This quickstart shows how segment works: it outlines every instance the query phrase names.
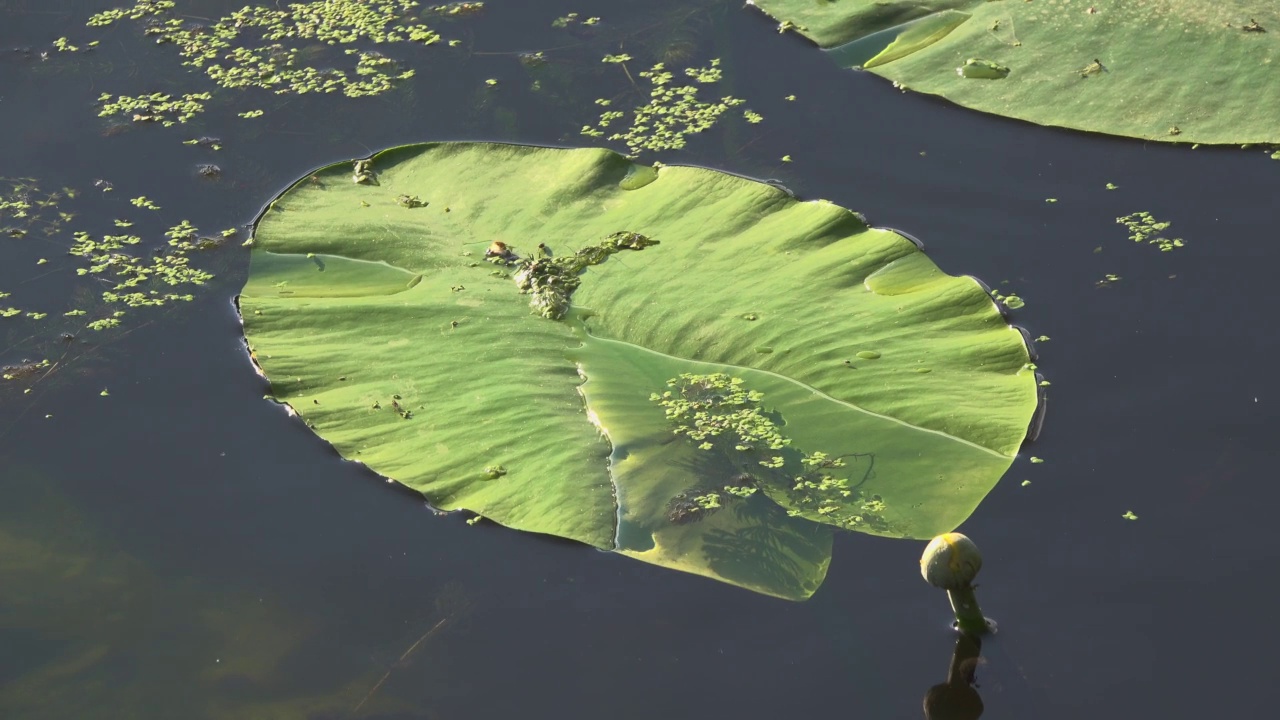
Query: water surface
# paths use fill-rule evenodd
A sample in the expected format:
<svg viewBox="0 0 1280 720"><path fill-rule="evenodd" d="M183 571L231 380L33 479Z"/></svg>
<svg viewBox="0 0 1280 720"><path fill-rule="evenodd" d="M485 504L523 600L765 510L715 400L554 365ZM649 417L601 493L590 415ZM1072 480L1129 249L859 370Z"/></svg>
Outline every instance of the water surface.
<svg viewBox="0 0 1280 720"><path fill-rule="evenodd" d="M979 598L1001 627L977 672L988 718L1249 716L1268 705L1276 632L1267 591L1280 551L1262 535L1280 493L1268 479L1278 418L1270 333L1273 208L1280 166L1258 151L1189 149L1056 131L980 115L835 67L819 52L736 3L492 2L456 29L468 52L407 54L420 75L402 91L360 102L251 96L211 108L194 128L143 127L105 138L92 101L102 92L176 91L192 78L127 25L108 31L98 54L42 61L6 51L0 61L0 173L83 190L82 218L109 221L113 207L87 190L101 177L129 197L147 193L165 209L138 228L152 238L183 217L208 230L249 222L272 195L313 168L394 144L454 138L579 145L578 128L596 119L595 97L626 97L628 81L597 61L606 51L724 58L725 87L767 118L760 126L731 125L650 160L700 164L780 182L804 198L822 197L920 237L944 271L973 274L1028 301L1014 320L1053 339L1040 345L1042 370L1051 381L1047 429L962 528L986 553ZM83 332L66 347L56 337L61 325L0 324L0 364L50 357L63 363L28 393L0 388L0 715L17 718L444 717L774 717L799 713L919 718L921 697L945 676L952 649L945 599L918 578L919 543L841 533L827 581L810 602L795 604L553 540L436 516L419 500L339 457L264 394L247 360L231 299L243 281L248 256L231 248L209 256L219 279L190 305L155 313L104 343ZM79 284L55 245L0 239L0 288L32 306L60 307ZM0 50L86 36L82 19L110 1L0 1ZM1131 243L1113 219L1142 209L1169 221L1188 247L1169 253ZM569 11L604 17L607 48L549 25ZM553 60L536 79L515 54L541 48ZM242 2L191 2L192 14L217 17ZM222 152L179 144L193 133L221 136ZM235 117L252 104L269 110L255 122ZM219 179L199 177L196 164L220 164ZM401 662L402 655L442 620L448 621ZM358 716L350 712L377 685Z"/></svg>

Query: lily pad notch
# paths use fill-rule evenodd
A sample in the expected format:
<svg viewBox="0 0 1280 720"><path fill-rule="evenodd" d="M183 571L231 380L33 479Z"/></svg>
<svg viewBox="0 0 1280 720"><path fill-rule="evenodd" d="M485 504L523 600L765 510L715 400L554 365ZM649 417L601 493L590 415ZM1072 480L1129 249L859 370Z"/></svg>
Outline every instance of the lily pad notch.
<svg viewBox="0 0 1280 720"><path fill-rule="evenodd" d="M288 405L340 454L417 491L439 510L468 510L511 528L551 534L780 597L804 600L822 584L836 527L892 537L926 538L955 529L999 480L1024 440L1039 402L1029 348L977 281L943 274L908 237L868 226L860 215L825 201L801 201L765 183L699 167L644 167L610 150L549 148L493 143L426 143L320 168L281 193L256 220L249 278L238 302L251 358L271 383L271 398ZM682 429L702 410L752 423L757 430L694 438ZM721 386L739 388L723 411L696 404L722 395Z"/></svg>

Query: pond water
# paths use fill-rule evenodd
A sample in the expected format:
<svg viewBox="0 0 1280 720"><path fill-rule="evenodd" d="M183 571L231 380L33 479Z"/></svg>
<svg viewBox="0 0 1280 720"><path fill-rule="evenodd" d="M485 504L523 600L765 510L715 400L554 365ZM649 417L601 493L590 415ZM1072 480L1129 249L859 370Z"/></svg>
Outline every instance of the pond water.
<svg viewBox="0 0 1280 720"><path fill-rule="evenodd" d="M248 360L232 299L243 283L249 259L236 241L197 257L218 276L189 303L132 311L119 329L99 335L60 315L70 296L100 293L65 255L71 231L128 214L149 239L185 218L207 231L248 224L273 195L314 168L395 144L457 138L584 146L577 130L600 115L594 99L633 93L626 75L598 59L608 52L692 64L722 57L725 89L766 118L760 125L732 123L640 160L703 165L780 182L803 198L825 198L921 239L945 272L973 274L1027 302L1013 317L1037 336L1050 404L1046 428L962 528L985 552L978 597L1001 631L985 641L976 674L987 718L1245 716L1268 706L1277 631L1266 570L1280 555L1262 532L1280 491L1265 479L1280 415L1270 371L1274 208L1280 165L1257 150L1174 147L1046 129L973 113L847 70L751 9L716 0L655 3L487 1L483 12L440 27L460 48L392 51L419 73L390 94L356 100L227 90L190 127L109 129L94 103L100 93L193 92L207 86L129 24L90 32L84 19L114 4L97 0L0 0L0 178L33 177L44 190L79 189L58 209L78 213L58 235L0 239L0 303L49 311L48 319L0 318L0 365L50 358L38 381L0 384L0 717L190 718L723 717L764 718L797 713L920 718L922 697L945 678L955 642L945 597L919 579L920 543L841 532L825 583L809 602L792 603L568 543L443 516L336 453L264 394ZM1188 244L1170 253L1129 241L1115 217L1148 210ZM182 13L217 19L242 1L191 0ZM604 18L599 28L552 28L568 12ZM50 42L102 39L95 53L56 53ZM120 205L142 194L162 207L148 214ZM540 49L550 62L529 70L516 54ZM221 137L219 151L181 141L203 135Z"/></svg>

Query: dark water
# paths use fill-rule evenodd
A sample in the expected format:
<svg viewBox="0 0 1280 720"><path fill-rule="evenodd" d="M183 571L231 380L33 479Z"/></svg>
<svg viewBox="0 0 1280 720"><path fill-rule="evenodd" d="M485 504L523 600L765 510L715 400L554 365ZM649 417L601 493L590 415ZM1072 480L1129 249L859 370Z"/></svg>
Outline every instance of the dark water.
<svg viewBox="0 0 1280 720"><path fill-rule="evenodd" d="M105 32L98 54L41 61L6 52L0 66L0 174L85 190L84 218L116 212L88 190L96 177L112 180L121 196L149 195L165 208L140 229L153 236L184 217L209 230L249 222L272 194L313 167L398 143L448 138L579 144L576 129L599 113L591 100L626 93L626 81L597 59L620 48L647 60L664 45L693 46L690 62L723 57L726 88L767 118L760 126L730 126L653 160L702 164L781 181L804 198L824 197L921 238L944 271L975 274L1028 300L1015 320L1042 335L1040 366L1051 381L1047 429L963 528L986 553L979 597L1002 631L987 642L977 675L988 718L1253 716L1269 706L1277 640L1270 572L1280 553L1265 531L1280 492L1270 480L1278 398L1271 368L1275 210L1280 164L1255 151L1174 148L1056 131L970 113L929 98L902 94L874 76L838 70L808 44L733 3L499 2L446 30L470 51L396 52L420 70L413 84L381 98L284 100L251 91L211 107L193 128L143 127L105 138L92 101L102 92L179 91L196 82L127 24ZM809 603L794 604L557 541L435 516L420 501L347 462L272 403L248 364L232 304L248 258L236 247L209 256L220 276L189 306L144 315L113 341L55 339L62 321L1 326L0 364L51 356L65 361L30 393L0 387L0 718L202 718L775 717L787 714L918 719L925 691L944 680L953 647L945 598L918 578L919 543L840 535L827 583ZM60 308L79 284L59 246L0 238L0 288L28 305ZM111 2L12 0L0 3L0 49L92 38L82 20ZM1188 247L1167 254L1129 242L1113 218L1142 209L1169 221ZM550 20L571 10L606 19L595 41L550 28ZM514 52L558 47L536 93ZM242 2L190 2L191 14L217 17ZM179 144L200 133L224 138L219 153ZM196 163L217 162L224 174L213 182L194 173ZM234 115L255 106L269 111L255 122ZM1107 272L1123 276L1111 288L1094 287ZM483 79L498 78L503 92L485 93ZM377 685L359 715L349 711Z"/></svg>

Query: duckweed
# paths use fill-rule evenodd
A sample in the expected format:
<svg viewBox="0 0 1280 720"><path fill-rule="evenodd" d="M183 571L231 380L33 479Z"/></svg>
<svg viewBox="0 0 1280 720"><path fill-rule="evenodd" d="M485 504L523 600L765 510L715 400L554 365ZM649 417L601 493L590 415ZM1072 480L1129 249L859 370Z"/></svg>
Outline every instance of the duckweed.
<svg viewBox="0 0 1280 720"><path fill-rule="evenodd" d="M1002 293L998 290L992 290L990 295L998 302L1003 303L1005 307L1015 310L1023 308L1026 304L1024 299L1017 295L1010 293L1008 294Z"/></svg>
<svg viewBox="0 0 1280 720"><path fill-rule="evenodd" d="M633 110L630 126L625 131L609 134L608 140L625 142L629 154L633 157L643 151L657 152L685 148L687 136L712 128L726 111L744 103L743 99L725 96L717 100L706 100L699 97L701 87L719 82L722 77L719 59L712 59L707 67L686 68L682 73L696 84L676 86L672 84L676 75L660 63L638 74L653 85L648 103ZM581 134L592 137L602 137L613 123L626 117L625 112L609 110L602 113L595 126L583 126ZM598 100L599 105L608 106L610 102Z"/></svg>
<svg viewBox="0 0 1280 720"><path fill-rule="evenodd" d="M353 70L332 68L336 47L363 42L385 45L400 43L432 45L442 37L411 13L419 4L412 0L316 0L273 7L246 6L205 27L175 13L175 3L169 0L138 0L132 7L111 9L89 17L89 27L106 27L125 20L146 21L142 32L161 44L176 47L184 65L201 71L222 88L260 88L280 94L331 93L340 92L349 97L375 96L393 88L396 82L413 76L413 69L401 69L396 61L374 50L343 48L341 53L354 60ZM102 115L128 114L136 121L185 122L202 110L209 93L186 94L179 99L160 93L132 96L102 96ZM434 8L438 14L457 15L479 10L483 3L458 3Z"/></svg>
<svg viewBox="0 0 1280 720"><path fill-rule="evenodd" d="M1104 278L1095 282L1095 287L1104 288L1108 287L1122 279L1119 275L1109 273L1105 274Z"/></svg>
<svg viewBox="0 0 1280 720"><path fill-rule="evenodd" d="M650 400L662 406L666 417L674 426L675 434L682 435L711 449L710 440L720 440L740 451L757 448L778 451L791 443L778 432L777 427L763 414L760 404L764 393L745 389L745 380L720 373L706 375L684 374L665 383L672 389L659 394L651 394Z"/></svg>
<svg viewBox="0 0 1280 720"><path fill-rule="evenodd" d="M580 18L580 14L575 12L571 12L563 16L556 18L552 23L552 27L557 28L566 28L575 24L580 24L590 26L597 25L602 19L598 17L594 17Z"/></svg>
<svg viewBox="0 0 1280 720"><path fill-rule="evenodd" d="M1117 218L1116 222L1125 226L1130 232L1129 238L1135 242L1156 245L1163 252L1167 252L1186 244L1182 238L1167 238L1161 234L1171 226L1171 222L1159 222L1148 212L1138 212Z"/></svg>
<svg viewBox="0 0 1280 720"><path fill-rule="evenodd" d="M745 388L745 380L722 373L704 374L683 374L667 381L668 390L651 394L650 399L661 406L676 435L683 435L701 451L718 452L737 467L752 468L715 487L696 495L691 490L686 492L693 502L679 504L682 512L713 511L727 502L744 500L762 489L773 500L788 508L788 516L800 516L847 528L881 525L885 504L880 495L867 496L856 488L871 475L875 460L870 454L834 457L824 452L801 453L790 448L791 440L782 435L776 422L763 410L763 393ZM856 484L846 470L846 457L871 457L871 462ZM673 523L693 519L683 515L669 517Z"/></svg>
<svg viewBox="0 0 1280 720"><path fill-rule="evenodd" d="M97 235L84 231L71 232L67 254L82 261L75 274L104 284L100 296L104 306L85 327L101 330L118 327L127 311L106 309L113 305L134 308L165 305L177 301L191 301L194 295L184 289L205 284L213 277L208 272L192 267L188 256L192 251L206 249L218 244L215 238L199 238L195 227L185 220L165 233L169 247L152 252L134 252L142 243L142 237L127 232L134 222L117 217L111 224L122 232ZM75 217L73 213L58 209L59 202L77 197L76 190L67 187L56 193L43 193L33 179L0 179L0 219L10 223L5 229L13 237L25 236L29 230L38 229L49 235L56 235ZM0 311L0 317L23 317L36 322L49 316L47 312L11 307ZM159 206L144 195L128 200L134 207L159 211ZM71 318L89 315L89 310L74 308L60 313L62 317ZM40 258L36 264L48 264L50 259ZM1 299L9 293L0 293Z"/></svg>
<svg viewBox="0 0 1280 720"><path fill-rule="evenodd" d="M117 115L125 115L135 122L156 122L168 127L178 123L186 123L204 110L204 103L212 97L209 92L184 94L178 98L164 93L153 93L135 96L118 95L113 97L110 93L102 93L97 100L102 106L98 114L101 118Z"/></svg>
<svg viewBox="0 0 1280 720"><path fill-rule="evenodd" d="M91 41L82 48L74 45L65 37L61 37L52 42L55 49L60 52L73 52L89 51L95 49L100 43L100 41Z"/></svg>
<svg viewBox="0 0 1280 720"><path fill-rule="evenodd" d="M431 9L434 13L447 16L462 16L474 14L483 10L484 2L456 2L451 4L435 6Z"/></svg>

